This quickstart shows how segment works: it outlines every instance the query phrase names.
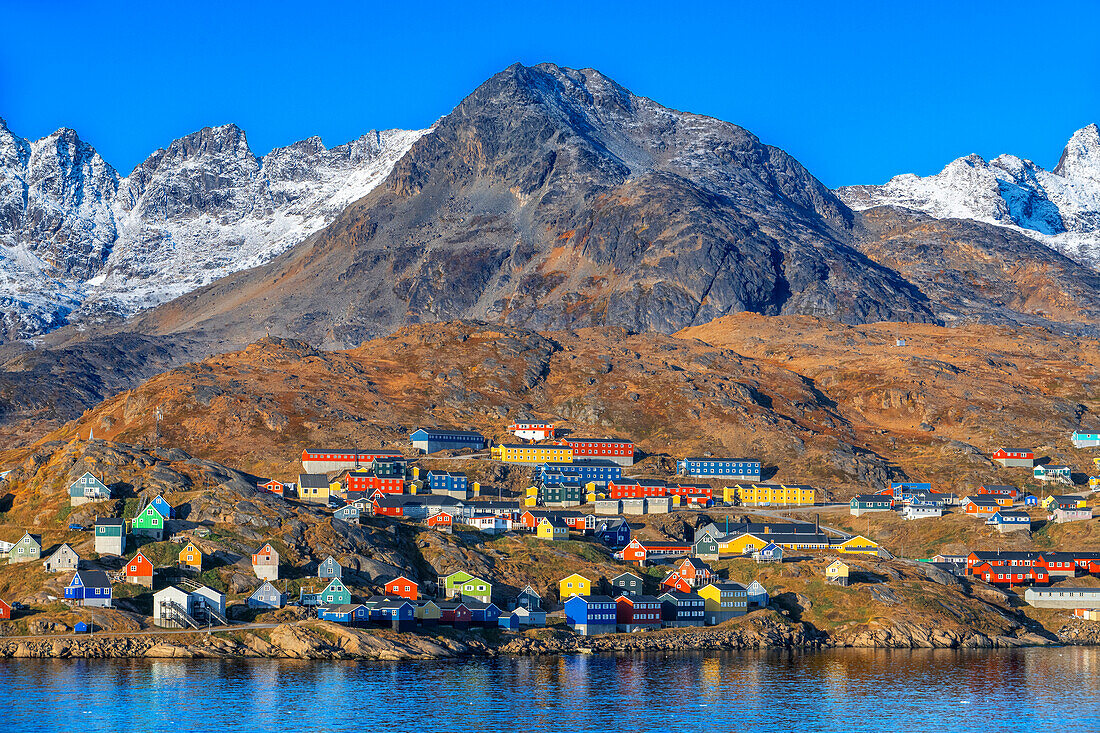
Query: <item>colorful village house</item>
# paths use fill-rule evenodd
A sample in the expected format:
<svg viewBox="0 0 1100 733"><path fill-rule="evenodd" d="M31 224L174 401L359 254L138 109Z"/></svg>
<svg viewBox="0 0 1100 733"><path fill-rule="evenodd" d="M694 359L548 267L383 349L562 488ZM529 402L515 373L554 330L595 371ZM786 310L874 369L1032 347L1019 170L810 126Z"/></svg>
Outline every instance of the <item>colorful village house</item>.
<svg viewBox="0 0 1100 733"><path fill-rule="evenodd" d="M567 446L571 449L573 461L579 460L587 462L599 460L609 461L619 466L632 466L634 462L634 456L635 450L633 442L626 439L606 438L567 437L557 442L561 445Z"/></svg>
<svg viewBox="0 0 1100 733"><path fill-rule="evenodd" d="M389 449L373 449L363 450L344 448L339 449L323 448L306 448L302 454L302 463L304 472L312 474L322 474L347 470L352 470L368 466L377 461L404 462L404 458L400 451Z"/></svg>
<svg viewBox="0 0 1100 733"><path fill-rule="evenodd" d="M862 554L879 556L880 552L880 548L878 544L860 535L856 535L831 546L833 549L842 553L853 554Z"/></svg>
<svg viewBox="0 0 1100 733"><path fill-rule="evenodd" d="M573 452L571 447L567 445L549 444L534 445L524 444L500 444L492 447L490 452L493 459L509 463L530 464L553 463L573 463Z"/></svg>
<svg viewBox="0 0 1100 733"><path fill-rule="evenodd" d="M153 624L165 628L197 628L203 624L228 624L225 614L225 594L191 579L183 579L178 582L162 589L153 594Z"/></svg>
<svg viewBox="0 0 1100 733"><path fill-rule="evenodd" d="M351 593L342 582L341 578L332 578L329 584L321 593L321 603L325 605L338 604L347 604L351 603Z"/></svg>
<svg viewBox="0 0 1100 733"><path fill-rule="evenodd" d="M704 625L705 599L693 592L667 591L658 596L662 603L662 625L666 627L677 627L700 626Z"/></svg>
<svg viewBox="0 0 1100 733"><path fill-rule="evenodd" d="M813 506L816 502L816 489L810 486L795 484L758 484L754 483L750 485L737 485L736 497L741 504L747 506Z"/></svg>
<svg viewBox="0 0 1100 733"><path fill-rule="evenodd" d="M1075 431L1071 436L1071 441L1075 448L1097 447L1100 446L1100 433L1094 432L1089 432Z"/></svg>
<svg viewBox="0 0 1100 733"><path fill-rule="evenodd" d="M584 576L577 573L573 573L559 581L559 597L563 602L570 597L577 595L582 595L586 596L591 594L591 581Z"/></svg>
<svg viewBox="0 0 1100 733"><path fill-rule="evenodd" d="M612 595L617 595L622 593L638 595L644 593L644 586L643 579L637 574L630 572L624 572L611 579L610 583L612 591Z"/></svg>
<svg viewBox="0 0 1100 733"><path fill-rule="evenodd" d="M1000 510L1001 506L995 499L990 496L969 496L962 500L962 506L964 513L979 516L991 516Z"/></svg>
<svg viewBox="0 0 1100 733"><path fill-rule="evenodd" d="M324 505L329 503L331 492L330 482L324 473L304 473L299 475L297 487L298 498L302 501Z"/></svg>
<svg viewBox="0 0 1100 733"><path fill-rule="evenodd" d="M64 590L64 597L66 601L77 605L91 607L112 607L112 590L110 582L106 573L100 570L81 570L76 572L70 582Z"/></svg>
<svg viewBox="0 0 1100 733"><path fill-rule="evenodd" d="M419 598L414 602L415 608L414 614L418 623L423 626L435 626L440 622L442 614L441 610L435 601L429 598Z"/></svg>
<svg viewBox="0 0 1100 733"><path fill-rule="evenodd" d="M839 559L835 559L826 567L825 572L826 581L837 585L846 586L849 584L849 575L850 569L848 565Z"/></svg>
<svg viewBox="0 0 1100 733"><path fill-rule="evenodd" d="M631 530L629 525L623 518L617 518L613 520L603 520L597 523L593 534L598 541L606 547L614 549L624 548L631 541Z"/></svg>
<svg viewBox="0 0 1100 733"><path fill-rule="evenodd" d="M486 445L486 440L481 434L471 431L447 430L419 428L410 434L410 443L420 452L426 454L434 453L443 450L483 450Z"/></svg>
<svg viewBox="0 0 1100 733"><path fill-rule="evenodd" d="M101 481L90 472L86 472L72 483L69 488L70 505L74 507L91 502L104 501L112 498L112 491Z"/></svg>
<svg viewBox="0 0 1100 733"><path fill-rule="evenodd" d="M762 608L767 607L770 601L770 595L759 581L753 581L747 588L747 599L749 608Z"/></svg>
<svg viewBox="0 0 1100 733"><path fill-rule="evenodd" d="M9 603L0 598L0 620L10 620L12 615L12 609Z"/></svg>
<svg viewBox="0 0 1100 733"><path fill-rule="evenodd" d="M674 590L686 593L692 591L692 585L678 571L671 571L661 583L661 591Z"/></svg>
<svg viewBox="0 0 1100 733"><path fill-rule="evenodd" d="M1034 468L1035 455L1031 450L1018 449L1009 449L1001 448L991 455L992 460L1004 467L1015 467Z"/></svg>
<svg viewBox="0 0 1100 733"><path fill-rule="evenodd" d="M279 553L274 549L270 543L266 543L258 549L252 555L252 565L256 576L262 580L273 581L278 579L279 575Z"/></svg>
<svg viewBox="0 0 1100 733"><path fill-rule="evenodd" d="M757 563L770 562L782 562L784 551L782 547L773 543L769 543L758 551L753 553L753 558Z"/></svg>
<svg viewBox="0 0 1100 733"><path fill-rule="evenodd" d="M446 511L440 511L433 514L428 518L427 523L430 528L436 529L451 534L454 520L454 516L450 513Z"/></svg>
<svg viewBox="0 0 1100 733"><path fill-rule="evenodd" d="M536 536L541 539L553 541L560 541L568 539L569 535L569 527L563 520L557 517L543 517L539 522L536 532Z"/></svg>
<svg viewBox="0 0 1100 733"><path fill-rule="evenodd" d="M552 422L530 422L515 422L508 427L508 431L517 437L524 440L538 441L552 439L555 435L555 428Z"/></svg>
<svg viewBox="0 0 1100 733"><path fill-rule="evenodd" d="M517 595L514 608L526 608L530 610L542 610L542 605L541 596L534 590L532 586L528 585Z"/></svg>
<svg viewBox="0 0 1100 733"><path fill-rule="evenodd" d="M416 622L416 605L407 599L395 597L385 599L373 605L370 609L370 620L374 623L388 627L395 631L410 631L414 629Z"/></svg>
<svg viewBox="0 0 1100 733"><path fill-rule="evenodd" d="M355 504L347 504L335 510L333 518L351 524L359 524L361 513L359 507Z"/></svg>
<svg viewBox="0 0 1100 733"><path fill-rule="evenodd" d="M564 607L567 625L579 635L587 635L613 633L617 630L617 602L608 596L596 595L588 596L574 596L565 601Z"/></svg>
<svg viewBox="0 0 1100 733"><path fill-rule="evenodd" d="M264 491L280 496L285 496L285 485L280 481L273 479L266 482L258 484L258 488Z"/></svg>
<svg viewBox="0 0 1100 733"><path fill-rule="evenodd" d="M155 507L165 519L173 519L174 508L159 494L150 501L150 505Z"/></svg>
<svg viewBox="0 0 1100 733"><path fill-rule="evenodd" d="M720 552L719 543L714 534L709 531L704 531L698 534L692 546L692 555L703 560L710 560L717 561L720 557Z"/></svg>
<svg viewBox="0 0 1100 733"><path fill-rule="evenodd" d="M995 527L1002 533L1013 531L1030 530L1031 526L1031 518L1026 512L1020 511L1012 511L1005 509L1001 509L986 520L986 524Z"/></svg>
<svg viewBox="0 0 1100 733"><path fill-rule="evenodd" d="M700 587L709 583L717 577L711 567L701 559L697 557L686 557L677 564L676 568L677 572L693 587Z"/></svg>
<svg viewBox="0 0 1100 733"><path fill-rule="evenodd" d="M102 517L95 520L94 529L94 551L100 555L113 555L120 556L125 553L126 543L126 531L124 519L112 517Z"/></svg>
<svg viewBox="0 0 1100 733"><path fill-rule="evenodd" d="M696 592L705 599L705 619L708 625L715 625L747 613L747 588L737 583L727 582L709 583Z"/></svg>
<svg viewBox="0 0 1100 733"><path fill-rule="evenodd" d="M370 610L363 604L346 603L342 604L331 604L319 606L317 610L318 619L332 622L351 627L364 627L368 625L370 620Z"/></svg>
<svg viewBox="0 0 1100 733"><path fill-rule="evenodd" d="M441 624L450 625L457 629L464 629L469 627L471 623L472 615L469 607L463 601L450 601L445 600L436 602L441 612L440 621Z"/></svg>
<svg viewBox="0 0 1100 733"><path fill-rule="evenodd" d="M57 572L74 571L79 569L80 557L67 543L63 543L60 547L51 554L43 563L44 569L48 572Z"/></svg>
<svg viewBox="0 0 1100 733"><path fill-rule="evenodd" d="M138 552L125 566L125 574L126 582L144 586L151 589L153 585L154 565L142 552Z"/></svg>
<svg viewBox="0 0 1100 733"><path fill-rule="evenodd" d="M178 567L196 572L201 572L204 557L202 551L195 545L193 541L188 541L178 555Z"/></svg>
<svg viewBox="0 0 1100 733"><path fill-rule="evenodd" d="M662 619L662 601L657 597L645 595L622 595L616 601L616 622L617 630L621 632L630 632L657 629L661 627Z"/></svg>
<svg viewBox="0 0 1100 733"><path fill-rule="evenodd" d="M1048 519L1056 524L1060 524L1077 521L1086 521L1092 519L1092 508L1066 507L1054 505L1054 508L1048 516Z"/></svg>
<svg viewBox="0 0 1100 733"><path fill-rule="evenodd" d="M736 459L722 458L688 457L677 462L677 474L698 477L714 477L748 481L760 481L762 466L760 460L740 458Z"/></svg>
<svg viewBox="0 0 1100 733"><path fill-rule="evenodd" d="M850 515L858 517L868 513L891 511L893 506L893 498L878 494L865 494L853 497L850 501Z"/></svg>
<svg viewBox="0 0 1100 733"><path fill-rule="evenodd" d="M471 625L480 627L491 628L497 626L497 620L500 615L501 611L496 605L491 602L464 600L463 603L470 609L471 615Z"/></svg>
<svg viewBox="0 0 1100 733"><path fill-rule="evenodd" d="M279 590L269 581L266 581L250 595L247 600L247 605L249 609L266 610L277 610L284 607L287 599L286 594Z"/></svg>
<svg viewBox="0 0 1100 733"><path fill-rule="evenodd" d="M132 532L135 536L148 537L158 541L163 539L166 521L165 517L150 503L132 520Z"/></svg>
<svg viewBox="0 0 1100 733"><path fill-rule="evenodd" d="M23 536L13 545L8 554L10 564L41 560L42 544L40 536L25 532Z"/></svg>
<svg viewBox="0 0 1100 733"><path fill-rule="evenodd" d="M1038 480L1046 482L1055 482L1072 485L1072 467L1062 464L1047 464L1035 466L1033 470L1033 477Z"/></svg>
<svg viewBox="0 0 1100 733"><path fill-rule="evenodd" d="M406 576L402 575L386 582L384 586L386 595L404 598L408 600L414 601L418 600L419 595L418 584Z"/></svg>
<svg viewBox="0 0 1100 733"><path fill-rule="evenodd" d="M342 578L342 573L343 569L339 562L333 556L329 556L318 565L317 576L320 579Z"/></svg>

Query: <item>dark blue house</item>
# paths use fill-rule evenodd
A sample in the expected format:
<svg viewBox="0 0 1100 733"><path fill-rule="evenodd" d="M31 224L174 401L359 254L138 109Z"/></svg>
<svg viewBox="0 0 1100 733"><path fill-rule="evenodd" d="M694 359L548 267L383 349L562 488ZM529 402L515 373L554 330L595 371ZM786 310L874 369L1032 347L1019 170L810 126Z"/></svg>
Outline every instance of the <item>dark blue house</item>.
<svg viewBox="0 0 1100 733"><path fill-rule="evenodd" d="M536 472L536 478L547 486L547 477L553 475L578 478L581 483L593 482L605 485L611 481L620 481L622 474L622 466L606 459L594 459L567 463L545 463L540 465Z"/></svg>
<svg viewBox="0 0 1100 733"><path fill-rule="evenodd" d="M173 509L163 497L159 494L149 503L165 518L173 518Z"/></svg>
<svg viewBox="0 0 1100 733"><path fill-rule="evenodd" d="M427 474L428 485L432 492L450 492L454 491L463 492L468 491L468 479L464 473L460 473L436 471L429 471Z"/></svg>
<svg viewBox="0 0 1100 733"><path fill-rule="evenodd" d="M681 475L700 476L713 476L750 481L757 481L761 480L762 465L760 460L741 458L730 459L714 458L688 457L677 462L677 473Z"/></svg>
<svg viewBox="0 0 1100 733"><path fill-rule="evenodd" d="M900 500L918 492L923 493L932 492L931 484L927 482L892 482L890 486L893 492L894 498Z"/></svg>
<svg viewBox="0 0 1100 733"><path fill-rule="evenodd" d="M482 435L476 432L417 428L417 430L410 434L410 440L413 446L424 453L432 453L443 450L454 449L469 449L480 450L486 447L486 440Z"/></svg>
<svg viewBox="0 0 1100 733"><path fill-rule="evenodd" d="M370 617L369 609L361 604L337 604L335 605L323 605L318 607L317 612L318 619L331 621L350 626L366 626Z"/></svg>
<svg viewBox="0 0 1100 733"><path fill-rule="evenodd" d="M631 539L631 532L629 524L624 520L619 519L615 520L603 520L598 523L594 532L595 537L605 546L610 548L619 549L624 547L630 543Z"/></svg>
<svg viewBox="0 0 1100 733"><path fill-rule="evenodd" d="M491 602L488 603L475 601L468 601L464 600L464 602L471 612L471 622L473 626L492 627L497 626L497 620L501 613L501 610Z"/></svg>
<svg viewBox="0 0 1100 733"><path fill-rule="evenodd" d="M617 628L616 624L617 608L616 601L608 596L596 595L592 596L571 596L564 605L567 624L578 634L585 635L608 633L614 633Z"/></svg>
<svg viewBox="0 0 1100 733"><path fill-rule="evenodd" d="M388 597L388 598L371 606L369 610L369 615L372 622L389 626L395 630L401 631L412 630L415 626L415 606L408 599Z"/></svg>

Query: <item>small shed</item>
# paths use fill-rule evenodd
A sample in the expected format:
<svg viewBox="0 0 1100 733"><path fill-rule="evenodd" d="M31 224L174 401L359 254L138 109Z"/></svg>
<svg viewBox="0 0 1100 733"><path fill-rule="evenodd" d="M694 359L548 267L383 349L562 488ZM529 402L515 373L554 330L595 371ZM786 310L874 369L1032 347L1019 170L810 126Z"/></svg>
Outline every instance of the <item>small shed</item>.
<svg viewBox="0 0 1100 733"><path fill-rule="evenodd" d="M74 627L74 633L91 633L93 629L93 625L82 621L77 623Z"/></svg>

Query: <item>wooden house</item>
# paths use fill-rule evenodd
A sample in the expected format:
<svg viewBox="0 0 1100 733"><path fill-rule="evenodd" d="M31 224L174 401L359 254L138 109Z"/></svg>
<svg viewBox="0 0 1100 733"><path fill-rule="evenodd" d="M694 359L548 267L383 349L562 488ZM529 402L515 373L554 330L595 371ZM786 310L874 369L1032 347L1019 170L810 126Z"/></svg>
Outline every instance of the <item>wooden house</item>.
<svg viewBox="0 0 1100 733"><path fill-rule="evenodd" d="M825 569L825 576L827 582L839 585L846 586L849 584L849 566L841 560L837 559L831 562Z"/></svg>
<svg viewBox="0 0 1100 733"><path fill-rule="evenodd" d="M304 473L299 475L297 487L298 498L302 501L324 505L328 505L331 494L331 485L325 473Z"/></svg>
<svg viewBox="0 0 1100 733"><path fill-rule="evenodd" d="M9 563L10 564L41 560L42 546L41 536L32 534L25 532L23 536L12 546L8 553Z"/></svg>
<svg viewBox="0 0 1100 733"><path fill-rule="evenodd" d="M718 560L720 556L720 547L718 542L716 533L708 530L704 530L696 535L691 551L693 556L705 560Z"/></svg>
<svg viewBox="0 0 1100 733"><path fill-rule="evenodd" d="M831 545L831 549L848 554L865 554L878 556L880 551L879 545L873 541L857 534L856 536L848 538Z"/></svg>
<svg viewBox="0 0 1100 733"><path fill-rule="evenodd" d="M486 628L492 628L496 626L496 622L501 613L501 609L491 602L464 600L463 603L470 609L471 617L471 625Z"/></svg>
<svg viewBox="0 0 1100 733"><path fill-rule="evenodd" d="M366 627L370 621L370 610L363 604L357 604L348 602L339 604L325 604L317 607L317 617L321 620L325 620L351 627Z"/></svg>
<svg viewBox="0 0 1100 733"><path fill-rule="evenodd" d="M270 543L266 543L258 549L252 555L252 566L258 578L269 581L273 581L279 579L279 554Z"/></svg>
<svg viewBox="0 0 1100 733"><path fill-rule="evenodd" d="M1086 521L1092 519L1092 508L1086 508L1075 507L1071 508L1054 505L1054 508L1048 516L1049 520L1057 524L1078 521Z"/></svg>
<svg viewBox="0 0 1100 733"><path fill-rule="evenodd" d="M69 488L70 505L74 507L93 502L108 500L112 498L112 491L106 485L90 472L86 472L72 483Z"/></svg>
<svg viewBox="0 0 1100 733"><path fill-rule="evenodd" d="M334 513L334 519L340 520L352 524L360 524L360 509L356 504L352 503L338 508Z"/></svg>
<svg viewBox="0 0 1100 733"><path fill-rule="evenodd" d="M126 563L124 570L126 582L144 586L151 589L153 585L154 565L142 552L138 552L133 558Z"/></svg>
<svg viewBox="0 0 1100 733"><path fill-rule="evenodd" d="M12 610L11 605L2 599L0 599L0 620L10 620L12 615Z"/></svg>
<svg viewBox="0 0 1100 733"><path fill-rule="evenodd" d="M565 602L565 610L566 622L575 633L582 635L613 633L617 630L617 602L608 596L596 595L574 596Z"/></svg>
<svg viewBox="0 0 1100 733"><path fill-rule="evenodd" d="M343 583L341 579L334 577L320 595L321 605L342 604L350 604L352 599L351 593Z"/></svg>
<svg viewBox="0 0 1100 733"><path fill-rule="evenodd" d="M411 631L416 625L416 606L408 599L397 597L392 597L383 600L373 605L369 610L370 620L374 623L389 627L395 631ZM495 626L495 616L493 622Z"/></svg>
<svg viewBox="0 0 1100 733"><path fill-rule="evenodd" d="M661 583L661 591L674 590L682 592L691 592L693 587L691 583L686 579L677 571L671 571Z"/></svg>
<svg viewBox="0 0 1100 733"><path fill-rule="evenodd" d="M158 541L162 540L165 532L166 519L154 505L148 504L132 521L132 533L136 536L148 537Z"/></svg>
<svg viewBox="0 0 1100 733"><path fill-rule="evenodd" d="M1055 482L1072 485L1072 467L1062 464L1046 464L1044 465L1038 465L1033 468L1033 477L1038 480L1046 482Z"/></svg>
<svg viewBox="0 0 1100 733"><path fill-rule="evenodd" d="M866 513L891 511L893 507L893 500L891 497L879 494L867 494L854 496L849 502L851 515L858 517Z"/></svg>
<svg viewBox="0 0 1100 733"><path fill-rule="evenodd" d="M414 614L418 624L425 626L435 626L440 622L441 616L441 610L434 600L427 598L418 598L414 603L415 607Z"/></svg>
<svg viewBox="0 0 1100 733"><path fill-rule="evenodd" d="M973 565L967 568L971 574L992 585L1001 585L1005 586L1031 584L1048 584L1050 580L1049 572L1045 568L1035 566L1025 567L1005 565L994 566L986 562Z"/></svg>
<svg viewBox="0 0 1100 733"><path fill-rule="evenodd" d="M639 595L644 593L644 583L642 577L632 572L624 572L614 577L610 580L611 594L615 596L621 593Z"/></svg>
<svg viewBox="0 0 1100 733"><path fill-rule="evenodd" d="M453 527L454 517L452 514L446 511L440 511L427 518L427 525L431 528L450 533Z"/></svg>
<svg viewBox="0 0 1100 733"><path fill-rule="evenodd" d="M316 576L320 579L342 578L342 567L338 561L332 556L328 556L324 561L319 564Z"/></svg>
<svg viewBox="0 0 1100 733"><path fill-rule="evenodd" d="M662 619L662 603L659 598L647 595L621 595L616 601L616 622L617 630L621 632L630 632L657 629L661 627Z"/></svg>
<svg viewBox="0 0 1100 733"><path fill-rule="evenodd" d="M64 590L64 597L66 601L77 605L91 607L112 607L112 588L107 574L101 570L78 570Z"/></svg>
<svg viewBox="0 0 1100 733"><path fill-rule="evenodd" d="M987 525L993 526L1003 533L1013 531L1030 530L1031 526L1031 518L1025 511L1013 511L1006 509L1001 509L986 520Z"/></svg>
<svg viewBox="0 0 1100 733"><path fill-rule="evenodd" d="M258 488L264 491L280 496L285 496L286 486L283 482L273 479L272 479L265 482L258 484Z"/></svg>
<svg viewBox="0 0 1100 733"><path fill-rule="evenodd" d="M535 590L529 584L521 590L516 599L514 608L526 608L530 610L542 610L542 603L541 598Z"/></svg>
<svg viewBox="0 0 1100 733"><path fill-rule="evenodd" d="M473 450L483 450L486 444L485 438L480 434L472 431L444 430L429 428L419 428L410 434L410 441L413 447L422 453L429 454L444 450L466 449Z"/></svg>
<svg viewBox="0 0 1100 733"><path fill-rule="evenodd" d="M150 505L154 507L166 519L172 519L174 515L174 508L164 499L162 495L158 494L150 501Z"/></svg>
<svg viewBox="0 0 1100 733"><path fill-rule="evenodd" d="M753 553L753 558L757 563L768 562L782 562L784 551L782 547L773 543L769 543L764 547Z"/></svg>
<svg viewBox="0 0 1100 733"><path fill-rule="evenodd" d="M391 596L400 597L414 601L418 600L419 593L418 588L418 583L407 577L402 575L388 581L384 585L386 595Z"/></svg>
<svg viewBox="0 0 1100 733"><path fill-rule="evenodd" d="M178 566L183 569L187 569L197 572L201 572L204 557L202 551L195 545L193 541L188 541L178 554Z"/></svg>
<svg viewBox="0 0 1100 733"><path fill-rule="evenodd" d="M44 569L48 572L59 572L74 571L79 569L80 559L79 555L65 542L47 558L43 563Z"/></svg>
<svg viewBox="0 0 1100 733"><path fill-rule="evenodd" d="M468 606L461 601L447 601L445 600L436 602L441 612L439 623L452 626L459 629L469 628L471 622L472 615Z"/></svg>
<svg viewBox="0 0 1100 733"><path fill-rule="evenodd" d="M991 495L983 496L969 496L962 500L962 508L966 514L980 516L991 516L1001 509L1001 504Z"/></svg>
<svg viewBox="0 0 1100 733"><path fill-rule="evenodd" d="M705 619L707 624L714 625L747 613L747 589L739 583L727 582L713 582L697 590L698 594L704 598L705 604Z"/></svg>
<svg viewBox="0 0 1100 733"><path fill-rule="evenodd" d="M538 522L536 533L537 537L541 539L553 541L559 541L568 539L569 535L569 527L562 519L555 517L544 517Z"/></svg>
<svg viewBox="0 0 1100 733"><path fill-rule="evenodd" d="M677 572L693 587L700 587L714 580L717 576L709 565L701 559L696 557L685 557L676 566Z"/></svg>
<svg viewBox="0 0 1100 733"><path fill-rule="evenodd" d="M577 573L573 573L559 581L559 597L563 602L569 598L576 595L591 596L591 589L592 582L584 576Z"/></svg>
<svg viewBox="0 0 1100 733"><path fill-rule="evenodd" d="M1033 468L1035 457L1034 452L1030 450L1020 449L1010 449L1000 448L991 455L992 460L998 463L1004 467L1018 467Z"/></svg>
<svg viewBox="0 0 1100 733"><path fill-rule="evenodd" d="M252 593L247 600L248 607L252 609L272 610L276 610L285 606L287 599L285 593L279 590L269 581L266 581Z"/></svg>
<svg viewBox="0 0 1100 733"><path fill-rule="evenodd" d="M754 580L747 588L747 599L749 608L764 608L770 603L770 595L759 581Z"/></svg>
<svg viewBox="0 0 1100 733"><path fill-rule="evenodd" d="M444 592L445 597L477 600L488 603L491 599L492 585L485 580L469 574L464 571L458 571L442 578L438 584Z"/></svg>
<svg viewBox="0 0 1100 733"><path fill-rule="evenodd" d="M658 596L662 604L662 625L666 627L676 627L699 626L704 625L705 606L705 599L696 593L679 591L667 591Z"/></svg>
<svg viewBox="0 0 1100 733"><path fill-rule="evenodd" d="M95 520L94 531L94 551L100 555L113 555L120 556L125 553L126 543L126 527L123 519L111 517L101 517Z"/></svg>

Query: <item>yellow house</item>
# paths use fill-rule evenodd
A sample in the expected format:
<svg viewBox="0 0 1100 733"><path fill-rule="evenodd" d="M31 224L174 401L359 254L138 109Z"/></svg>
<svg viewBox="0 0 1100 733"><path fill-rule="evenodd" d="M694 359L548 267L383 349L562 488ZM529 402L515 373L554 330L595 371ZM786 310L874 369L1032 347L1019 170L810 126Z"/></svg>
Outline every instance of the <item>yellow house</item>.
<svg viewBox="0 0 1100 733"><path fill-rule="evenodd" d="M537 506L538 497L536 495L532 496L530 495L525 497L524 502L524 506L529 507L533 507Z"/></svg>
<svg viewBox="0 0 1100 733"><path fill-rule="evenodd" d="M720 555L730 554L735 555L750 554L755 551L762 549L769 544L769 540L764 539L759 536L748 533L743 533L739 535L722 538L718 540Z"/></svg>
<svg viewBox="0 0 1100 733"><path fill-rule="evenodd" d="M536 529L536 536L541 539L556 541L568 539L569 533L569 527L559 518L550 519L544 516L540 521Z"/></svg>
<svg viewBox="0 0 1100 733"><path fill-rule="evenodd" d="M178 562L179 566L201 572L202 568L203 554L192 542L188 542L178 555Z"/></svg>
<svg viewBox="0 0 1100 733"><path fill-rule="evenodd" d="M1094 476L1089 478L1088 484L1090 488L1100 487L1100 476Z"/></svg>
<svg viewBox="0 0 1100 733"><path fill-rule="evenodd" d="M537 445L521 444L504 444L491 447L491 458L506 462L539 464L540 463L573 463L573 448L567 445L541 444Z"/></svg>
<svg viewBox="0 0 1100 733"><path fill-rule="evenodd" d="M750 485L738 485L736 496L741 505L778 505L789 506L814 505L816 498L816 490L812 487L804 485L754 484Z"/></svg>
<svg viewBox="0 0 1100 733"><path fill-rule="evenodd" d="M722 582L716 582L708 584L696 591L704 600L704 622L709 625L714 625L735 617L742 616L747 613L747 589L738 583Z"/></svg>
<svg viewBox="0 0 1100 733"><path fill-rule="evenodd" d="M471 491L473 496L480 496L480 492L481 486L479 482L476 481L471 484Z"/></svg>
<svg viewBox="0 0 1100 733"><path fill-rule="evenodd" d="M574 573L559 581L559 597L563 601L573 596L587 596L591 595L591 582L588 578L576 573Z"/></svg>
<svg viewBox="0 0 1100 733"><path fill-rule="evenodd" d="M849 566L841 560L836 559L827 566L825 570L825 575L827 582L848 586L849 574Z"/></svg>
<svg viewBox="0 0 1100 733"><path fill-rule="evenodd" d="M858 535L845 540L833 547L840 552L851 554L861 554L878 555L880 547L875 542Z"/></svg>
<svg viewBox="0 0 1100 733"><path fill-rule="evenodd" d="M324 474L300 474L297 486L298 498L302 501L327 505L330 499L331 485Z"/></svg>

